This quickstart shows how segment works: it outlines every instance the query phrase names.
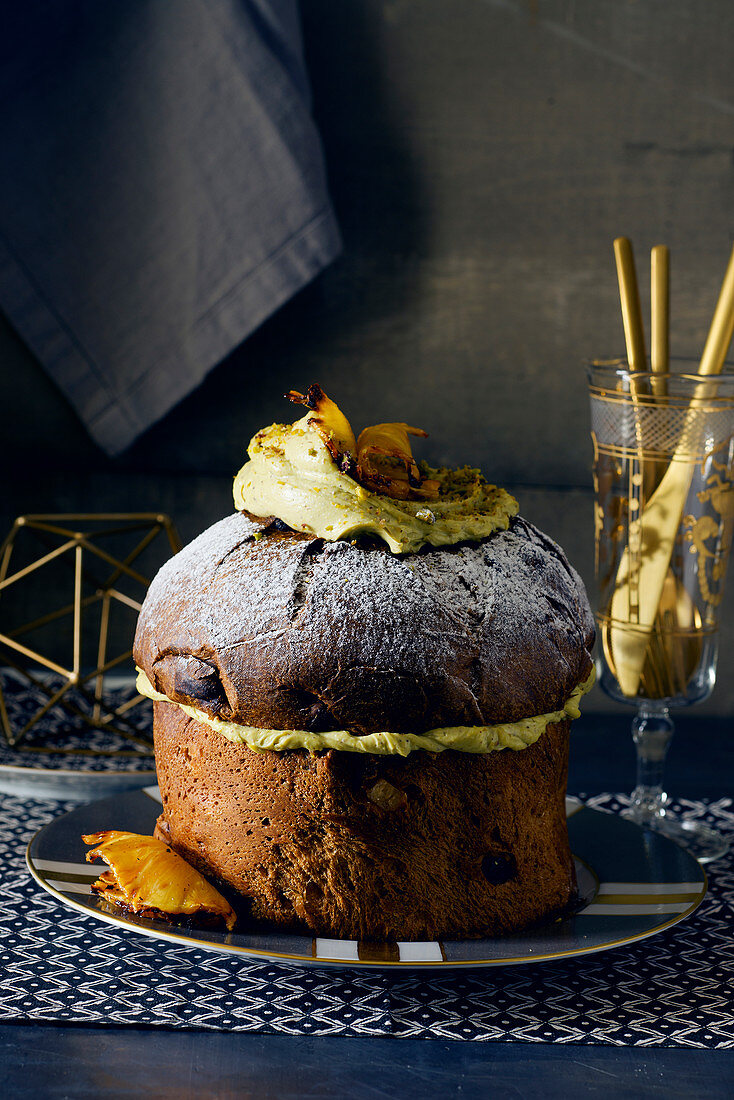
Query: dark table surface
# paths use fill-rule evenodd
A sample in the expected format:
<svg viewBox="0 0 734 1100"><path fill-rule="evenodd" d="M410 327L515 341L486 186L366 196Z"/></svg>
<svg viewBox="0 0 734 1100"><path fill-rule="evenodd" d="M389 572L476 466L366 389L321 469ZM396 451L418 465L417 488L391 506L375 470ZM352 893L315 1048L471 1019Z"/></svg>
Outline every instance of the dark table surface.
<svg viewBox="0 0 734 1100"><path fill-rule="evenodd" d="M107 1098L143 1095L159 1098L238 1097L256 1100L295 1100L299 1098L354 1098L483 1097L501 1093L509 1098L545 1098L576 1096L726 1098L734 1096L734 1050L583 1046L508 1042L481 1043L382 1038L285 1037L278 1035L19 1023L0 1026L0 1062L4 1097ZM719 798L734 795L734 719L697 718L694 714L680 717L668 763L667 788L673 794L689 798ZM627 717L589 715L574 724L568 793L629 790L633 784L634 759Z"/></svg>

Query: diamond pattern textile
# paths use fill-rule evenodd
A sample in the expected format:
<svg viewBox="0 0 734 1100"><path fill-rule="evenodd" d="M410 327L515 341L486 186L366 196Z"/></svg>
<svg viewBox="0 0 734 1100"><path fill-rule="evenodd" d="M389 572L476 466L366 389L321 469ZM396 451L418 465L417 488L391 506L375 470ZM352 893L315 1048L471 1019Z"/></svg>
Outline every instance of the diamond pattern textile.
<svg viewBox="0 0 734 1100"><path fill-rule="evenodd" d="M482 970L393 972L308 969L253 961L150 940L106 925L64 907L30 880L23 858L27 841L42 825L72 807L71 803L34 802L0 795L0 856L3 872L0 900L0 1020L9 1021L107 1022L111 1024L201 1028L300 1035L382 1036L418 1038L726 1048L734 1047L734 1012L730 993L734 976L734 860L731 855L709 867L709 892L701 908L683 923L631 946L577 959ZM734 827L734 810L730 799L706 804L685 801L676 808L730 832ZM609 794L586 800L596 808L618 811L625 803Z"/></svg>

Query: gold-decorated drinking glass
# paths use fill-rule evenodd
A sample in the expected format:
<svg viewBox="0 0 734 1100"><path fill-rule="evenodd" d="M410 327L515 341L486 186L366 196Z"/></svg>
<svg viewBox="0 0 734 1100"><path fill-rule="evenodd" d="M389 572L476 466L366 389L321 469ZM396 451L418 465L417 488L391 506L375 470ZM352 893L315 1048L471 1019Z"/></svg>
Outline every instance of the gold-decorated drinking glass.
<svg viewBox="0 0 734 1100"><path fill-rule="evenodd" d="M734 523L734 374L727 370L715 377L695 374L697 363L672 359L670 372L654 375L630 370L625 359L593 362L588 369L594 461L596 560L598 595L598 665L602 689L613 699L636 706L632 729L637 755L637 779L628 816L682 843L701 863L720 857L728 848L727 840L702 824L672 817L663 785L664 763L674 728L669 709L697 704L712 692L716 675L719 615Z"/></svg>

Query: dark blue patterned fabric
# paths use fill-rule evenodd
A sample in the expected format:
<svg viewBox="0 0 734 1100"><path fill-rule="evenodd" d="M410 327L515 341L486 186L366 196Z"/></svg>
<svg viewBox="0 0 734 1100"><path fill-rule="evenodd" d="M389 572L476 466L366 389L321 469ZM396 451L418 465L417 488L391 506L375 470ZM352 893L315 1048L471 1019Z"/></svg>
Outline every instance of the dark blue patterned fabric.
<svg viewBox="0 0 734 1100"><path fill-rule="evenodd" d="M0 766L6 766L83 771L146 771L154 768L152 748L148 754L140 744L109 730L86 728L82 721L73 717L58 702L28 732L15 748L10 748L0 734ZM31 686L22 674L6 668L0 671L3 695L11 727L16 734L34 717L47 701L47 696L41 688ZM141 699L139 704L128 711L127 718L133 728L152 744L152 707L148 700ZM137 696L134 682L105 691L105 703L111 707L118 706ZM91 714L92 706L80 694L70 691L68 696L71 702L85 713ZM115 753L114 762L107 756L74 755L79 749ZM52 691L61 686L62 680L46 675L47 688ZM51 751L38 752L39 747Z"/></svg>
<svg viewBox="0 0 734 1100"><path fill-rule="evenodd" d="M734 1009L731 998L734 969L734 861L731 855L710 866L710 890L701 908L685 922L632 946L571 960L483 970L393 972L304 969L250 961L154 941L110 927L64 907L30 880L23 861L27 841L42 825L72 807L71 803L43 803L0 797L0 860L4 869L0 905L0 1020L94 1022L282 1033L294 1035L391 1036L395 1037L726 1048L734 1047ZM675 808L727 831L734 827L734 811L730 799L708 804L684 802ZM605 794L586 801L597 808L619 810L624 801Z"/></svg>

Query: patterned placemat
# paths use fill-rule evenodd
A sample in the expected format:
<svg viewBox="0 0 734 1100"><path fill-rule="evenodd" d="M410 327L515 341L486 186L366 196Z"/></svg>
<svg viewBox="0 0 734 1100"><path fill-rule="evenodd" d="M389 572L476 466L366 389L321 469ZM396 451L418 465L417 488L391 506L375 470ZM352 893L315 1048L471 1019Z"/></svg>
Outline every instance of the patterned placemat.
<svg viewBox="0 0 734 1100"><path fill-rule="evenodd" d="M147 771L153 768L152 746L147 753L145 747L108 729L87 727L57 703L32 727L16 747L11 748L0 735L0 765L33 769L103 772L112 770L130 772ZM40 687L32 686L24 676L9 668L1 668L0 683L11 727L17 733L46 704L48 696ZM126 714L135 731L152 744L152 708L147 700L142 700ZM132 678L128 683L119 683L105 691L105 701L111 708L138 697ZM69 700L85 713L91 715L92 707L88 699L70 690ZM61 686L62 680L43 674L47 690L53 691ZM77 754L79 750L91 750L108 754L103 756Z"/></svg>
<svg viewBox="0 0 734 1100"><path fill-rule="evenodd" d="M24 867L25 844L38 828L76 803L40 803L0 795L0 860L4 869L0 905L0 1020L90 1022L291 1034L425 1038L727 1048L734 1047L734 1010L730 995L734 976L734 859L730 855L709 867L710 890L701 908L686 922L630 947L569 961L471 971L397 973L320 970L256 963L143 939L67 909L33 883ZM712 803L682 802L674 808L729 832L734 831L734 810L730 799ZM585 800L594 808L619 812L625 800L604 794Z"/></svg>

